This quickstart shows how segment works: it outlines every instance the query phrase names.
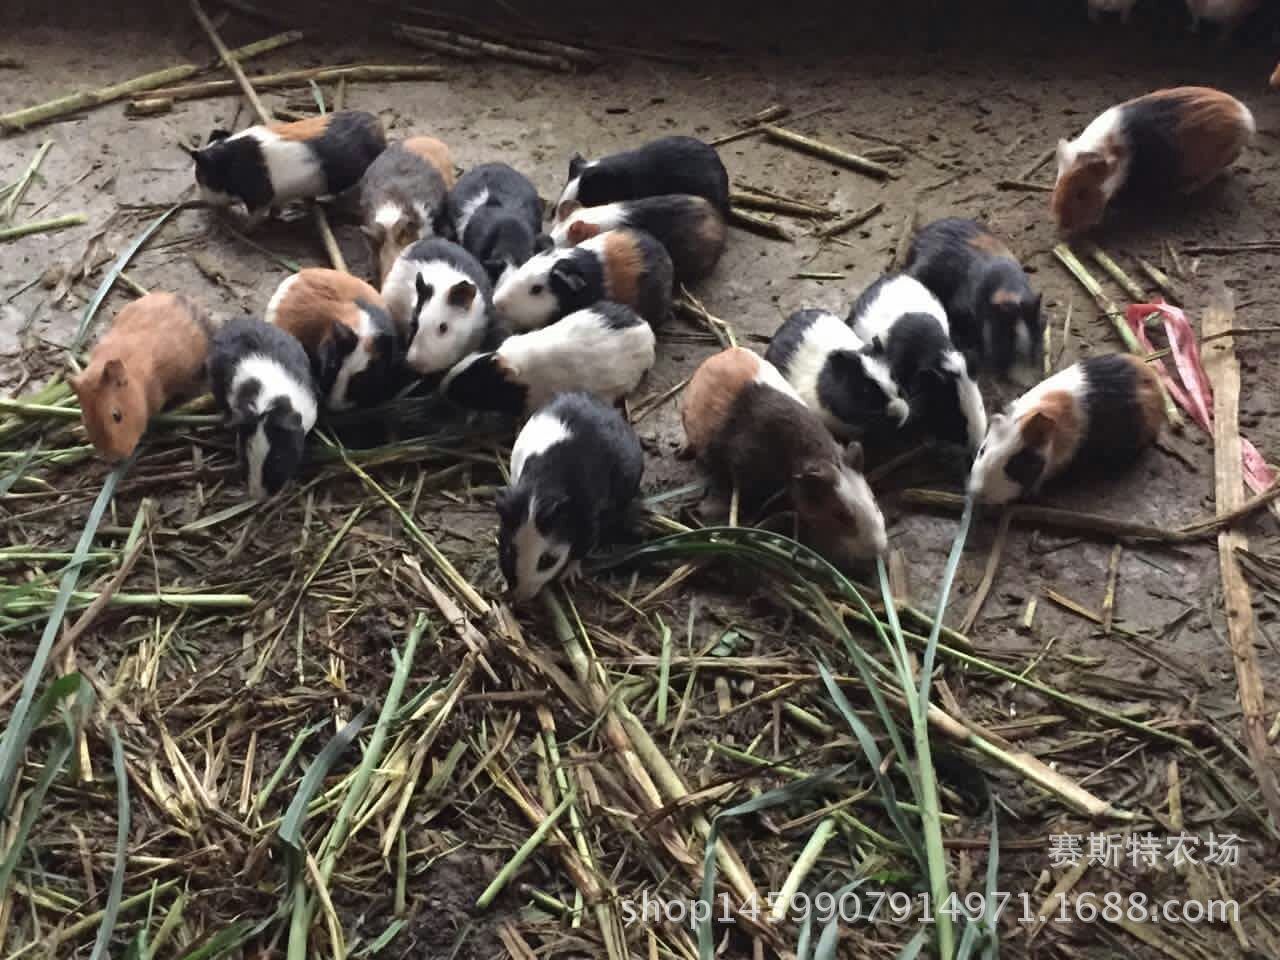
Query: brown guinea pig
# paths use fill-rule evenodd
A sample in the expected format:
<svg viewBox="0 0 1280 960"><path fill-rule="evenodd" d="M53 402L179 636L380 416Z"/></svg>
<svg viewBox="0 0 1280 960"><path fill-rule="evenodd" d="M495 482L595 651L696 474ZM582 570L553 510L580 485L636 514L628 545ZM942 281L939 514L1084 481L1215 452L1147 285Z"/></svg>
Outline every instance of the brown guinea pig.
<svg viewBox="0 0 1280 960"><path fill-rule="evenodd" d="M1174 195L1194 192L1214 180L1236 159L1257 128L1248 107L1226 93L1207 87L1181 87L1157 91L1109 108L1091 122L1075 140L1058 142L1058 173L1050 208L1060 230L1067 235L1082 232L1098 224L1111 201L1156 204Z"/></svg>
<svg viewBox="0 0 1280 960"><path fill-rule="evenodd" d="M152 292L123 308L93 350L87 368L69 381L80 402L84 426L93 445L109 461L123 460L133 452L146 429L149 419L174 399L195 395L203 389L210 334L208 317L197 303L181 294Z"/></svg>

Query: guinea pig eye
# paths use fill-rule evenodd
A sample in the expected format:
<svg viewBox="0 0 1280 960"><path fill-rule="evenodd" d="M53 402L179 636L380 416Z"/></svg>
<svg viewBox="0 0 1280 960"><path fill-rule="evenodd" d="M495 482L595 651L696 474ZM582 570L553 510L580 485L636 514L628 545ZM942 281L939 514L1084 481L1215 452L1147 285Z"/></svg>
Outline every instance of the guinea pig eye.
<svg viewBox="0 0 1280 960"><path fill-rule="evenodd" d="M544 552L540 557L537 564L537 568L538 572L545 572L551 569L557 561L558 557L553 552Z"/></svg>
<svg viewBox="0 0 1280 960"><path fill-rule="evenodd" d="M531 295L540 295L543 291L545 287L541 284L535 284L531 286L530 291Z"/></svg>
<svg viewBox="0 0 1280 960"><path fill-rule="evenodd" d="M438 327L438 331L440 335L447 335L449 327L447 323L441 323Z"/></svg>
<svg viewBox="0 0 1280 960"><path fill-rule="evenodd" d="M117 409L113 409L111 414L114 422L119 423L123 421L123 416L121 410Z"/></svg>

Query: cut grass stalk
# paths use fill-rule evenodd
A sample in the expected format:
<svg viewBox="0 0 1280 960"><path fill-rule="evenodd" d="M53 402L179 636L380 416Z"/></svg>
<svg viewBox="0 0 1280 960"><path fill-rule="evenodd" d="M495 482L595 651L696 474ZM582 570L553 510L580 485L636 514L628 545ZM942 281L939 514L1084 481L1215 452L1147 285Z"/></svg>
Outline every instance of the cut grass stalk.
<svg viewBox="0 0 1280 960"><path fill-rule="evenodd" d="M809 154L877 179L896 179L898 175L886 166L818 140L772 124L765 124L761 126L767 138L775 142Z"/></svg>
<svg viewBox="0 0 1280 960"><path fill-rule="evenodd" d="M777 900L770 912L770 920L776 925L785 919L790 902L822 853L835 830L836 820L829 817L821 822L810 837L783 883L778 894Z"/></svg>
<svg viewBox="0 0 1280 960"><path fill-rule="evenodd" d="M576 792L570 791L539 825L492 880L476 901L476 909L486 910L506 886L520 868L540 845L559 820L569 808L576 796Z"/></svg>
<svg viewBox="0 0 1280 960"><path fill-rule="evenodd" d="M119 913L128 861L128 846L130 827L130 807L127 776L123 748L117 729L113 724L110 728L112 745L112 752L117 794L117 829L115 862L106 902L90 960L105 960Z"/></svg>
<svg viewBox="0 0 1280 960"><path fill-rule="evenodd" d="M7 196L3 208L0 208L0 220L12 220L19 204L49 150L54 142L46 139L40 146L21 177L12 187L7 189Z"/></svg>
<svg viewBox="0 0 1280 960"><path fill-rule="evenodd" d="M19 225L0 228L0 243L6 242L31 235L56 231L72 227L84 225L87 221L87 216L83 214L71 214L40 221L30 221Z"/></svg>
<svg viewBox="0 0 1280 960"><path fill-rule="evenodd" d="M447 71L440 66L415 64L387 65L352 64L343 66L306 69L254 76L250 79L256 90L277 89L308 86L310 82L323 83L337 81L378 83L400 81L438 81L446 79ZM240 90L236 80L218 80L159 89L151 91L151 96L179 100L197 99L230 95Z"/></svg>

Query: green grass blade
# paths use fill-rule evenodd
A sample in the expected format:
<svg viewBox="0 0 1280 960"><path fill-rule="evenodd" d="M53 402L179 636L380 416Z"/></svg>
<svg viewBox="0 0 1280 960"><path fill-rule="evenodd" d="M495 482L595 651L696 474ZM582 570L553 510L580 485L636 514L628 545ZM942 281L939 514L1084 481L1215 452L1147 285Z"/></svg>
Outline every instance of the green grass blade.
<svg viewBox="0 0 1280 960"><path fill-rule="evenodd" d="M65 615L80 573L81 567L93 544L94 536L117 486L134 462L134 457L130 457L114 469L107 477L90 513L71 562L66 567L44 631L23 681L22 691L10 717L0 748L0 803L6 803L31 729L27 722L27 715Z"/></svg>
<svg viewBox="0 0 1280 960"><path fill-rule="evenodd" d="M928 936L929 932L927 927L922 927L917 933L902 949L897 955L895 960L917 960L928 941Z"/></svg>
<svg viewBox="0 0 1280 960"><path fill-rule="evenodd" d="M43 440L38 439L28 447L17 465L0 479L0 498L8 493L12 488L22 477L41 447Z"/></svg>
<svg viewBox="0 0 1280 960"><path fill-rule="evenodd" d="M333 765L352 743L367 721L369 711L367 707L354 717L329 740L309 766L281 822L277 832L281 839L300 855L304 851L301 833L312 798Z"/></svg>
<svg viewBox="0 0 1280 960"><path fill-rule="evenodd" d="M835 913L825 926L817 944L814 954L814 960L837 960L837 952L839 944L839 911L836 909ZM842 887L833 895L835 903L839 904L844 897L865 882L866 878L860 878Z"/></svg>
<svg viewBox="0 0 1280 960"><path fill-rule="evenodd" d="M121 902L128 859L128 843L130 827L130 806L127 775L122 744L116 727L112 724L111 731L113 763L116 780L118 817L115 861L107 899L90 960L104 960L116 924Z"/></svg>
<svg viewBox="0 0 1280 960"><path fill-rule="evenodd" d="M796 960L811 960L812 916L812 911L805 911L799 933L796 948Z"/></svg>
<svg viewBox="0 0 1280 960"><path fill-rule="evenodd" d="M985 892L986 896L983 923L987 937L983 952L984 960L999 960L999 925L995 914L996 898L999 881L999 848L997 807L993 797L991 801L991 822Z"/></svg>

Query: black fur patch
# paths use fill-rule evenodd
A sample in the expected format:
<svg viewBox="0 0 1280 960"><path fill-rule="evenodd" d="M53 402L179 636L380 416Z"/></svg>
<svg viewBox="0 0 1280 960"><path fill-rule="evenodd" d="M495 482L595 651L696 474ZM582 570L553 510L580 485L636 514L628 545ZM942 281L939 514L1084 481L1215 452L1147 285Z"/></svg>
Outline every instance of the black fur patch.
<svg viewBox="0 0 1280 960"><path fill-rule="evenodd" d="M603 318L603 325L606 329L615 330L620 330L640 325L645 322L637 313L628 306L608 301L600 301L593 305L592 309Z"/></svg>
<svg viewBox="0 0 1280 960"><path fill-rule="evenodd" d="M447 380L444 386L445 395L451 402L468 409L504 412L516 416L525 410L528 392L525 386L504 376L498 361L498 353L490 352L477 358L464 369Z"/></svg>
<svg viewBox="0 0 1280 960"><path fill-rule="evenodd" d="M669 254L677 275L683 283L697 282L712 271L724 250L726 234L723 218L712 203L701 197L686 195L662 195L635 200L626 204L623 221L628 226L645 231L659 240Z"/></svg>
<svg viewBox="0 0 1280 960"><path fill-rule="evenodd" d="M269 206L274 198L274 192L260 143L252 137L240 137L235 139L220 139L213 141L193 154L196 167L196 179L198 184L211 190L238 198L252 212Z"/></svg>
<svg viewBox="0 0 1280 960"><path fill-rule="evenodd" d="M637 149L605 157L580 171L578 197L582 206L595 206L609 203L670 194L686 194L705 197L726 217L728 213L729 182L727 173L715 148L693 137L672 136L658 139Z"/></svg>
<svg viewBox="0 0 1280 960"><path fill-rule="evenodd" d="M1021 450L1008 459L1004 467L1004 471L1011 481L1021 486L1023 490L1032 490L1038 482L1044 471L1046 464L1044 456L1034 449L1026 448Z"/></svg>
<svg viewBox="0 0 1280 960"><path fill-rule="evenodd" d="M375 115L361 111L340 111L330 115L324 133L316 139L308 141L308 145L317 156L325 173L329 194L337 194L357 184L365 172L387 145L381 122Z"/></svg>
<svg viewBox="0 0 1280 960"><path fill-rule="evenodd" d="M863 354L845 350L837 350L830 353L818 379L817 392L820 403L856 434L878 432L899 425L889 421L887 408L889 399L879 384L868 375L863 364Z"/></svg>
<svg viewBox="0 0 1280 960"><path fill-rule="evenodd" d="M488 163L472 168L458 180L447 199L447 212L455 235L464 248L484 264L495 284L507 265L522 266L535 252L543 214L543 205L532 182L508 165L501 163ZM464 212L478 194L488 192L487 202L473 211L464 230L459 230Z"/></svg>
<svg viewBox="0 0 1280 960"><path fill-rule="evenodd" d="M1188 98L1176 95L1147 98L1125 106L1121 112L1120 129L1131 151L1128 175L1112 201L1121 205L1144 205L1159 201L1175 193L1180 185L1180 152L1177 139L1177 131L1181 110Z"/></svg>
<svg viewBox="0 0 1280 960"><path fill-rule="evenodd" d="M1075 457L1076 462L1117 463L1134 458L1147 444L1138 441L1146 435L1144 415L1138 401L1138 374L1130 360L1119 354L1109 354L1081 360L1086 386L1082 404L1085 415L1081 445Z"/></svg>
<svg viewBox="0 0 1280 960"><path fill-rule="evenodd" d="M764 355L765 359L779 369L787 378L794 355L804 341L809 328L822 316L829 312L815 307L794 311L774 334Z"/></svg>
<svg viewBox="0 0 1280 960"><path fill-rule="evenodd" d="M604 266L593 252L579 248L574 248L555 262L551 269L548 284L558 303L560 317L590 306L605 297Z"/></svg>

